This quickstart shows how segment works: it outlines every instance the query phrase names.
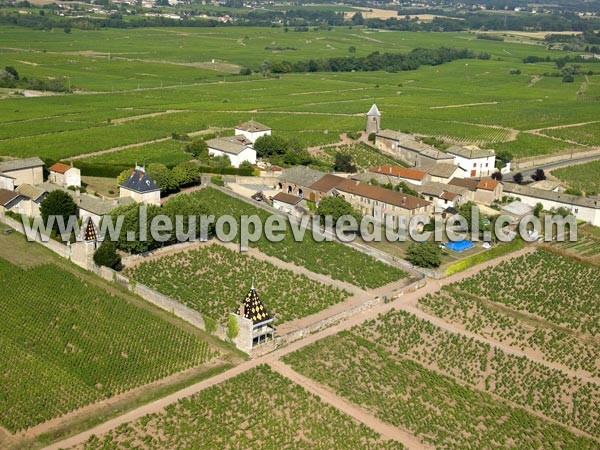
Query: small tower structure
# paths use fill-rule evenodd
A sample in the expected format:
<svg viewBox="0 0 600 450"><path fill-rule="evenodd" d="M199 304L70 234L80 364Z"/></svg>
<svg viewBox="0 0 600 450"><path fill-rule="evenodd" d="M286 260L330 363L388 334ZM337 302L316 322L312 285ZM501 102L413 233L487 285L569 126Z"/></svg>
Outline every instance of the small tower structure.
<svg viewBox="0 0 600 450"><path fill-rule="evenodd" d="M372 133L378 133L380 130L380 126L381 114L375 102L367 113L366 132L368 136Z"/></svg>

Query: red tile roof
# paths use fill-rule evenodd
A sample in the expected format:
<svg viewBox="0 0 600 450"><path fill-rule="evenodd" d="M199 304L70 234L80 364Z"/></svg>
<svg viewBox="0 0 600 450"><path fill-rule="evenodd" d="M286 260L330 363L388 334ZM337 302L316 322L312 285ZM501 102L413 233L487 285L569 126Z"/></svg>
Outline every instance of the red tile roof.
<svg viewBox="0 0 600 450"><path fill-rule="evenodd" d="M491 191L495 189L500 183L499 181L489 178L485 178L480 181L477 186L478 189L490 190Z"/></svg>
<svg viewBox="0 0 600 450"><path fill-rule="evenodd" d="M317 191L324 192L328 192L339 185L341 183L347 179L342 177L331 174L326 174L310 186L310 189Z"/></svg>
<svg viewBox="0 0 600 450"><path fill-rule="evenodd" d="M369 169L370 172L393 176L401 178L404 178L421 181L425 178L426 172L418 170L406 168L400 166L386 165L382 165L384 166L373 167Z"/></svg>
<svg viewBox="0 0 600 450"><path fill-rule="evenodd" d="M5 205L6 205L12 201L16 198L19 197L19 193L5 189L0 189L0 205L4 206Z"/></svg>
<svg viewBox="0 0 600 450"><path fill-rule="evenodd" d="M63 174L68 170L72 167L71 166L59 162L52 165L49 169L49 171L53 172L57 172Z"/></svg>
<svg viewBox="0 0 600 450"><path fill-rule="evenodd" d="M378 186L374 186L356 181L352 180L346 180L338 185L336 189L343 192L349 193L383 202L389 204L401 207L410 210L420 208L429 205L429 202L411 195L404 193L383 188Z"/></svg>
<svg viewBox="0 0 600 450"><path fill-rule="evenodd" d="M282 192L280 192L274 196L273 199L281 202L289 204L294 205L298 204L302 199L300 197Z"/></svg>

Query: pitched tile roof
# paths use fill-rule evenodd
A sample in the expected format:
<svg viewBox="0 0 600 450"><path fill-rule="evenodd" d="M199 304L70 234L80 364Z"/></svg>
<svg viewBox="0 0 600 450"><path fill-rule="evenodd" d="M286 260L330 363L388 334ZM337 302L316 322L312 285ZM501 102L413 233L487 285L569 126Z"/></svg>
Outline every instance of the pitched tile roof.
<svg viewBox="0 0 600 450"><path fill-rule="evenodd" d="M91 195L82 194L79 199L78 207L86 211L99 216L107 215L113 210L120 206L130 204L136 201L130 197L123 197L105 200Z"/></svg>
<svg viewBox="0 0 600 450"><path fill-rule="evenodd" d="M600 209L600 201L592 198L586 198L574 195L563 193L539 189L524 185L520 185L509 182L504 182L504 192L517 196L521 195L534 197L536 198L549 200L571 205Z"/></svg>
<svg viewBox="0 0 600 450"><path fill-rule="evenodd" d="M0 172L7 172L24 169L44 166L44 162L40 158L36 157L30 157L32 158L17 159L0 162Z"/></svg>
<svg viewBox="0 0 600 450"><path fill-rule="evenodd" d="M340 177L336 175L330 174L326 174L310 186L310 189L317 191L324 192L328 192L333 189L337 186L342 182L346 180L346 178Z"/></svg>
<svg viewBox="0 0 600 450"><path fill-rule="evenodd" d="M369 170L370 172L377 173L394 176L394 177L410 179L414 180L421 181L425 178L426 174L424 171L407 168L401 166L387 165L372 167Z"/></svg>
<svg viewBox="0 0 600 450"><path fill-rule="evenodd" d="M337 186L336 190L368 198L410 210L420 208L428 205L431 203L408 194L383 188L378 186L374 186L354 180L346 180Z"/></svg>
<svg viewBox="0 0 600 450"><path fill-rule="evenodd" d="M268 131L272 129L260 123L253 120L249 121L245 122L238 125L234 128L241 130L249 132L255 132Z"/></svg>
<svg viewBox="0 0 600 450"><path fill-rule="evenodd" d="M298 203L303 200L300 197L282 192L280 192L274 196L273 199L281 202L293 205L299 204Z"/></svg>
<svg viewBox="0 0 600 450"><path fill-rule="evenodd" d="M251 320L254 325L268 321L273 320L273 317L269 314L261 300L254 286L249 290L238 309L238 315Z"/></svg>
<svg viewBox="0 0 600 450"><path fill-rule="evenodd" d="M432 195L444 199L452 200L459 195L463 196L467 189L463 187L456 186L437 182L427 182L420 186L415 186L415 190L423 194L428 195Z"/></svg>
<svg viewBox="0 0 600 450"><path fill-rule="evenodd" d="M121 185L121 187L141 193L150 192L156 191L160 189L153 180L145 171L141 170L133 170L131 174Z"/></svg>
<svg viewBox="0 0 600 450"><path fill-rule="evenodd" d="M438 163L425 166L418 166L414 167L414 169L423 171L434 177L447 178L452 177L455 173L457 169L463 171L466 171L459 166L449 163Z"/></svg>
<svg viewBox="0 0 600 450"><path fill-rule="evenodd" d="M57 162L49 168L49 171L56 172L63 174L72 167L72 166Z"/></svg>
<svg viewBox="0 0 600 450"><path fill-rule="evenodd" d="M475 191L477 188L479 183L477 180L464 178L466 179L460 178L452 178L449 182L448 184L450 185L462 187L467 189L471 191Z"/></svg>
<svg viewBox="0 0 600 450"><path fill-rule="evenodd" d="M470 159L478 158L482 158L492 156L495 154L494 150L475 148L477 147L463 147L454 145L445 150L447 151L445 152L455 155Z"/></svg>
<svg viewBox="0 0 600 450"><path fill-rule="evenodd" d="M12 191L5 189L0 189L0 204L1 206L5 206L19 197L20 197L20 194L14 191Z"/></svg>
<svg viewBox="0 0 600 450"><path fill-rule="evenodd" d="M430 145L421 142L417 140L411 135L392 130L384 129L377 133L377 136L396 141L398 145L402 147L432 159L438 160L453 159L454 157Z"/></svg>
<svg viewBox="0 0 600 450"><path fill-rule="evenodd" d="M477 188L480 189L487 190L491 191L495 189L499 184L502 184L498 181L490 178L484 178L479 181Z"/></svg>
<svg viewBox="0 0 600 450"><path fill-rule="evenodd" d="M244 136L239 135L235 136L220 137L208 140L206 142L209 148L227 153L236 155L240 153L244 150L249 147L251 148L251 142L247 140Z"/></svg>
<svg viewBox="0 0 600 450"><path fill-rule="evenodd" d="M280 179L290 183L305 187L309 187L323 177L325 173L303 166L297 166L295 167L283 169Z"/></svg>
<svg viewBox="0 0 600 450"><path fill-rule="evenodd" d="M16 191L20 194L34 201L36 201L47 192L42 188L25 183L17 187Z"/></svg>

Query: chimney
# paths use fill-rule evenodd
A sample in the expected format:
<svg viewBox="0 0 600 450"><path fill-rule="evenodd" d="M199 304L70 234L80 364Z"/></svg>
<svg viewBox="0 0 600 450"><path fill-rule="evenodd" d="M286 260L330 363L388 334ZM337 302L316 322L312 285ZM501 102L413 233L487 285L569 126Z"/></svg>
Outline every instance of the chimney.
<svg viewBox="0 0 600 450"><path fill-rule="evenodd" d="M402 199L402 204L406 204L407 197L405 196L403 196Z"/></svg>
<svg viewBox="0 0 600 450"><path fill-rule="evenodd" d="M399 193L403 193L403 189L401 186L399 189Z"/></svg>

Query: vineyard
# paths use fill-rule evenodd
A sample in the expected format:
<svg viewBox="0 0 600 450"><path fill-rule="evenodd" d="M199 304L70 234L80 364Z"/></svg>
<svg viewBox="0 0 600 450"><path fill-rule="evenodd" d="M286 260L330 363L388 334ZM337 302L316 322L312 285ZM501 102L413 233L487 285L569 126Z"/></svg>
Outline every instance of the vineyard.
<svg viewBox="0 0 600 450"><path fill-rule="evenodd" d="M545 360L563 365L569 369L586 371L589 376L600 377L600 348L594 340L583 340L575 336L572 332L556 327L548 327L535 322L519 320L509 313L488 302L484 302L467 294L449 289L445 289L434 295L427 295L419 300L420 306L425 310L443 319L448 322L460 324L467 330L482 336L488 337L522 351L530 349L541 354Z"/></svg>
<svg viewBox="0 0 600 450"><path fill-rule="evenodd" d="M255 278L255 285L262 299L269 311L280 323L310 315L345 300L350 294L337 288L325 285L287 270L279 268L272 264L228 249L218 244L212 244L188 251L143 262L126 272L134 279L161 292L214 319L224 321L230 312L234 312L250 287L251 280Z"/></svg>
<svg viewBox="0 0 600 450"><path fill-rule="evenodd" d="M289 223L284 238L281 242L270 242L263 235L259 241L250 245L255 246L262 252L268 255L305 268L313 272L326 275L338 280L345 281L362 288L377 288L406 277L408 274L400 269L390 266L367 255L337 242L317 242L313 239L311 231L307 230L305 237L302 241L295 241ZM200 199L214 216L229 215L238 218L242 215L258 215L264 224L269 214L264 210L215 189L207 188L191 195Z"/></svg>
<svg viewBox="0 0 600 450"><path fill-rule="evenodd" d="M283 449L403 449L402 443L382 439L378 434L332 407L323 403L316 397L267 367L263 365L168 407L165 413L148 415L132 423L121 426L101 438L93 436L82 446L85 450L139 448L153 449L180 448L208 449L225 448L245 449L256 448Z"/></svg>
<svg viewBox="0 0 600 450"><path fill-rule="evenodd" d="M558 178L562 181L566 183L571 187L586 193L589 196L598 194L600 191L600 160L596 160L585 163L553 170L552 175Z"/></svg>
<svg viewBox="0 0 600 450"><path fill-rule="evenodd" d="M542 130L543 134L562 139L572 140L584 145L592 146L596 146L600 145L600 125L597 120L596 122L584 125L554 129Z"/></svg>
<svg viewBox="0 0 600 450"><path fill-rule="evenodd" d="M337 146L323 147L317 157L322 164L333 167L336 153L346 154L352 156L352 164L356 166L357 171L366 171L371 167L388 164L397 165L403 165L405 164L363 143L356 143L356 144Z"/></svg>
<svg viewBox="0 0 600 450"><path fill-rule="evenodd" d="M537 366L522 359L509 356L458 336L444 334L426 323L401 313L392 312L376 321L319 341L284 358L294 369L331 388L350 401L371 411L379 418L395 426L405 427L421 439L440 448L454 449L473 448L547 448L578 449L597 448L598 443L530 413L520 405L571 421L568 409L574 409L574 419L580 426L597 431L597 389L572 380L579 393L563 399L562 382L568 382L562 373ZM450 372L450 376L437 374L438 369ZM596 405L592 398L592 392L596 392Z"/></svg>
<svg viewBox="0 0 600 450"><path fill-rule="evenodd" d="M457 290L503 305L512 310L528 313L540 320L584 334L595 336L600 332L600 270L595 266L553 253L547 250L540 249L533 253L502 262L491 268L487 268L476 275L452 286Z"/></svg>
<svg viewBox="0 0 600 450"><path fill-rule="evenodd" d="M578 234L576 243L567 241L554 244L558 247L578 257L596 259L600 254L600 228L587 224L578 226Z"/></svg>
<svg viewBox="0 0 600 450"><path fill-rule="evenodd" d="M88 404L111 397L205 362L214 356L215 352L201 339L86 282L53 264L43 264L25 271L0 258L0 283L3 289L1 308L0 340L2 347L0 390L0 424L12 432L24 429L75 410Z"/></svg>

